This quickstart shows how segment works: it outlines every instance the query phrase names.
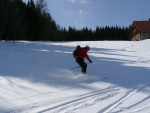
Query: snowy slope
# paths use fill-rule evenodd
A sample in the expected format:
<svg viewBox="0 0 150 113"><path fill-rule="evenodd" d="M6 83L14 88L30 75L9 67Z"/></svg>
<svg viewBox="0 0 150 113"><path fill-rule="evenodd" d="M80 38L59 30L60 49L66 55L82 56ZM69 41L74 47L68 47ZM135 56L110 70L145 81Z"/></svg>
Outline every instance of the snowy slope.
<svg viewBox="0 0 150 113"><path fill-rule="evenodd" d="M0 113L150 113L150 45L150 40L145 40L137 42L125 41L95 41L73 42L39 42L19 41L14 43L12 42L0 42L0 109ZM80 73L81 68L76 68L73 70L69 70L72 68L78 66L73 57L72 56L72 52L77 44L79 44L83 47L89 45L91 49L88 54L93 62L92 64L88 64L87 75L83 77ZM89 62L85 60L87 63Z"/></svg>

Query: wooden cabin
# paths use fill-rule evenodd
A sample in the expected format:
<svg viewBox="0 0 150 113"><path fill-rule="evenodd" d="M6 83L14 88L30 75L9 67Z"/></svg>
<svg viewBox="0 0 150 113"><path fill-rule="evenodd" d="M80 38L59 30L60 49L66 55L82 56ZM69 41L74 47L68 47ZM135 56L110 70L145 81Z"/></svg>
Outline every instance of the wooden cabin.
<svg viewBox="0 0 150 113"><path fill-rule="evenodd" d="M133 22L130 35L130 39L133 41L137 41L146 39L150 39L150 20L148 21L133 21Z"/></svg>

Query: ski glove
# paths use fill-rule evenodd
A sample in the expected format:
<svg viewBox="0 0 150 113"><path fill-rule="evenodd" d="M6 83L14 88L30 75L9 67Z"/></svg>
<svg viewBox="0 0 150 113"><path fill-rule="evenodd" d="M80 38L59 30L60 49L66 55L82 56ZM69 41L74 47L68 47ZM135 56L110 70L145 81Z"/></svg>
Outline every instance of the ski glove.
<svg viewBox="0 0 150 113"><path fill-rule="evenodd" d="M92 60L89 60L90 63L92 63Z"/></svg>

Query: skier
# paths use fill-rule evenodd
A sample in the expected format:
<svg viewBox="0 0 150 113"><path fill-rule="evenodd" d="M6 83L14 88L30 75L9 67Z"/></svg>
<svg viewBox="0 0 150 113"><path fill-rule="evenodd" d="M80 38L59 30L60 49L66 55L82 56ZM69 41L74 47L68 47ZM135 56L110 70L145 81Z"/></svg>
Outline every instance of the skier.
<svg viewBox="0 0 150 113"><path fill-rule="evenodd" d="M73 55L76 60L76 61L80 66L82 68L81 72L83 73L81 74L86 74L87 65L84 61L84 57L85 58L91 63L92 63L92 61L87 54L87 53L90 49L90 47L88 46L84 46L86 47L82 48L78 45L75 50L74 49Z"/></svg>

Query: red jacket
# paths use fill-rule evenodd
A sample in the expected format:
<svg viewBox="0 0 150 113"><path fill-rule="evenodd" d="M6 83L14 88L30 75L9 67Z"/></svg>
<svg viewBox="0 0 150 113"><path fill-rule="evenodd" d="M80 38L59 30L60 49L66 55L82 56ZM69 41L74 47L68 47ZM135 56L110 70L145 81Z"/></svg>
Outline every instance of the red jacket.
<svg viewBox="0 0 150 113"><path fill-rule="evenodd" d="M89 56L87 54L87 49L86 48L82 48L80 52L79 53L78 58L81 58L83 61L85 57L86 59L89 60L90 60Z"/></svg>

